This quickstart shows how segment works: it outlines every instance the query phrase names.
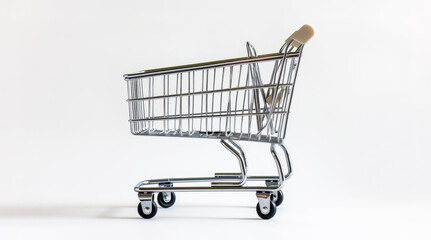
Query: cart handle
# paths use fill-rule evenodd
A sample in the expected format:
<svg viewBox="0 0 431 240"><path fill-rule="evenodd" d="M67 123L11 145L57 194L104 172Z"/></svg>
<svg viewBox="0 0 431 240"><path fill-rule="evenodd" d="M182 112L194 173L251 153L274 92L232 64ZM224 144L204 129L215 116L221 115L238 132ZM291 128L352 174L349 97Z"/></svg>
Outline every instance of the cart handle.
<svg viewBox="0 0 431 240"><path fill-rule="evenodd" d="M315 32L313 27L307 24L305 24L299 29L293 33L290 37L286 39L286 43L288 43L292 41L293 40L292 44L294 47L298 47L306 43L313 37L314 33Z"/></svg>

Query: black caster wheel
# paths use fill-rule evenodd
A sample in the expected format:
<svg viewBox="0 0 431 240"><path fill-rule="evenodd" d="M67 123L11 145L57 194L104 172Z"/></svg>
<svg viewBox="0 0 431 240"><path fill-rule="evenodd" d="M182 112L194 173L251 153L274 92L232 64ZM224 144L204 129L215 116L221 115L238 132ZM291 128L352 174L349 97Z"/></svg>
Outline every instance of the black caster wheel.
<svg viewBox="0 0 431 240"><path fill-rule="evenodd" d="M157 200L158 204L162 207L164 208L168 208L175 204L176 199L176 196L174 192L171 192L170 197L167 195L166 197L161 191L158 195Z"/></svg>
<svg viewBox="0 0 431 240"><path fill-rule="evenodd" d="M137 209L139 214L142 218L149 219L155 216L157 212L157 206L155 202L153 200L152 202L152 209L150 213L145 212L142 210L141 203L139 203Z"/></svg>
<svg viewBox="0 0 431 240"><path fill-rule="evenodd" d="M274 195L271 195L271 201L273 201L274 202L276 206L280 206L284 199L284 196L282 191L280 189L277 193L277 194L276 198Z"/></svg>
<svg viewBox="0 0 431 240"><path fill-rule="evenodd" d="M273 217L276 213L276 205L275 203L271 201L270 203L270 207L269 212L265 213L265 214L261 212L260 205L259 203L257 204L256 209L258 215L263 219L269 219Z"/></svg>

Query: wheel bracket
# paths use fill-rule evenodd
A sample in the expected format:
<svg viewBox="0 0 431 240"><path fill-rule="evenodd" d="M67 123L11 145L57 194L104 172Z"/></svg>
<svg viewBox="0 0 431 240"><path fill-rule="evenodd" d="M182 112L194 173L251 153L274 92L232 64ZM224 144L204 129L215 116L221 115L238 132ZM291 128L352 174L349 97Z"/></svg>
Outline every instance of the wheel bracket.
<svg viewBox="0 0 431 240"><path fill-rule="evenodd" d="M152 213L153 209L152 210L153 206L152 204L153 200L153 193L151 192L139 192L138 195L138 197L140 201L142 210L144 214L148 215Z"/></svg>

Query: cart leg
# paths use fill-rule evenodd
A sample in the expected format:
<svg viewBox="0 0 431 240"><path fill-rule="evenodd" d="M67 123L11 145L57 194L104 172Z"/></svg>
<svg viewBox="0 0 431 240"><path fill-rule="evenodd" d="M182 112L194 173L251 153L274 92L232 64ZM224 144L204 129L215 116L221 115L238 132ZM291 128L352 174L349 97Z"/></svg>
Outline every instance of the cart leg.
<svg viewBox="0 0 431 240"><path fill-rule="evenodd" d="M140 202L137 209L140 216L147 219L151 218L155 216L157 212L157 206L154 201L154 193L150 192L139 192L138 195Z"/></svg>
<svg viewBox="0 0 431 240"><path fill-rule="evenodd" d="M271 144L271 146L270 150L273 157L275 161L279 177L278 184L280 190L284 185L285 181L285 180L289 178L291 174L292 170L291 166L290 159L287 149L285 148L283 144ZM286 164L287 172L284 172L279 156L276 150L275 145L277 145L281 148L283 153L286 160Z"/></svg>
<svg viewBox="0 0 431 240"><path fill-rule="evenodd" d="M211 182L213 186L217 185L218 186L240 186L244 185L247 180L247 165L246 158L245 154L240 145L235 142L232 140L220 140L221 144L233 154L236 156L239 162L240 169L241 173L216 173L214 178L229 180L231 181L217 181Z"/></svg>

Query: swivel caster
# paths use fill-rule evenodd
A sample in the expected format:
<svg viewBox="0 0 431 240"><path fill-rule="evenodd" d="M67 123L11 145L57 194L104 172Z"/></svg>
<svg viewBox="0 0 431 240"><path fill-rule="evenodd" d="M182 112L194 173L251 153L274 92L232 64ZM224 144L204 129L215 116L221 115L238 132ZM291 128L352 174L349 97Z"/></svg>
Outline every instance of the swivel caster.
<svg viewBox="0 0 431 240"><path fill-rule="evenodd" d="M142 218L149 219L155 216L157 212L157 206L155 202L154 201L154 194L151 192L138 192L138 196L140 201L137 208L139 214Z"/></svg>
<svg viewBox="0 0 431 240"><path fill-rule="evenodd" d="M280 190L271 194L271 201L275 203L276 206L280 206L284 199L284 196L282 191Z"/></svg>
<svg viewBox="0 0 431 240"><path fill-rule="evenodd" d="M269 219L273 217L276 213L276 205L275 203L271 201L269 207L263 207L263 210L260 206L260 203L257 204L256 209L258 215L263 219Z"/></svg>
<svg viewBox="0 0 431 240"><path fill-rule="evenodd" d="M176 196L174 192L160 192L158 195L157 200L158 204L162 207L164 208L168 208L175 204L176 198Z"/></svg>
<svg viewBox="0 0 431 240"><path fill-rule="evenodd" d="M255 193L258 199L258 203L256 207L257 214L263 219L269 219L273 217L276 213L276 204L272 201L271 200L272 193L270 192L263 192L259 191Z"/></svg>
<svg viewBox="0 0 431 240"><path fill-rule="evenodd" d="M145 219L149 219L155 216L157 212L157 206L155 202L153 201L151 201L151 205L150 206L146 206L143 208L141 203L139 203L137 209L140 216Z"/></svg>

